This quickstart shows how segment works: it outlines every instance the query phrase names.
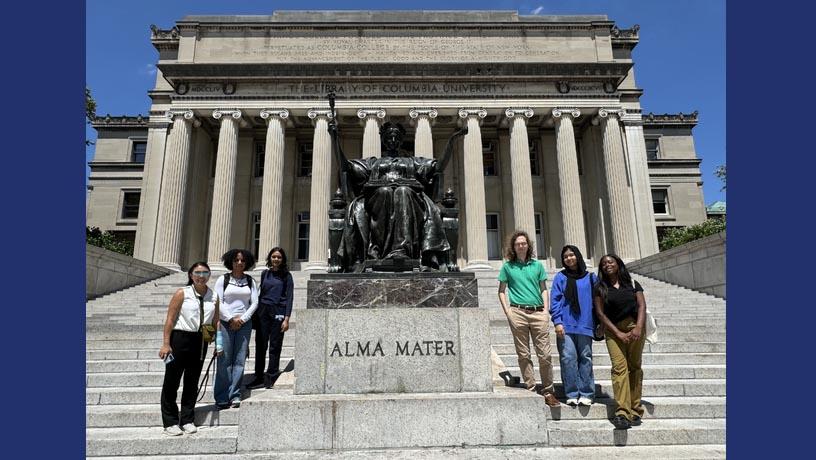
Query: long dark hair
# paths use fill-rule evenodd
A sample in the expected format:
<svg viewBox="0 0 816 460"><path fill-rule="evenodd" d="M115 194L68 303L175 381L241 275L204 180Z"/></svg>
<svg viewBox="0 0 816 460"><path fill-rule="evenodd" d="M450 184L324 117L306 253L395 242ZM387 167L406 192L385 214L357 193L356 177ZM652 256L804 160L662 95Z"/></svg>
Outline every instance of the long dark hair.
<svg viewBox="0 0 816 460"><path fill-rule="evenodd" d="M273 247L269 252L266 258L266 266L271 268L271 257L274 252L279 252L282 257L282 262L278 270L278 274L283 278L288 272L287 257L286 253L282 247Z"/></svg>
<svg viewBox="0 0 816 460"><path fill-rule="evenodd" d="M618 275L618 281L621 287L633 289L633 285L631 277L623 261L616 254L605 254L600 260L598 271L599 281L596 287L595 295L601 297L601 300L605 303L607 298L608 290L612 284L610 279L603 269L603 264L602 262L604 258L611 258L615 260L619 268Z"/></svg>
<svg viewBox="0 0 816 460"><path fill-rule="evenodd" d="M193 272L195 268L196 267L201 266L206 267L208 271L212 271L211 270L209 266L206 262L202 261L198 261L198 262L193 263L188 270L188 280L185 286L189 286L193 284L192 277Z"/></svg>
<svg viewBox="0 0 816 460"><path fill-rule="evenodd" d="M511 236L505 252L505 258L509 261L519 261L514 246L515 240L520 236L524 236L528 244L527 258L521 262L525 263L536 258L534 246L528 234L522 230L516 230Z"/></svg>
<svg viewBox="0 0 816 460"><path fill-rule="evenodd" d="M233 270L233 263L239 254L243 255L244 259L244 272L249 272L254 266L256 262L254 255L249 251L245 249L231 249L222 256L222 261L225 267L229 270Z"/></svg>

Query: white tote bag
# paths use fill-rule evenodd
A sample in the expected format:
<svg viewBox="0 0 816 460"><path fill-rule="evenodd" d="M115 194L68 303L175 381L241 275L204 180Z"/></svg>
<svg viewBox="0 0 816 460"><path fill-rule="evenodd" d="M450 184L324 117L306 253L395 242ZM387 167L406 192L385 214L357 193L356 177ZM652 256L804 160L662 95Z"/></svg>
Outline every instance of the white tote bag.
<svg viewBox="0 0 816 460"><path fill-rule="evenodd" d="M647 309L646 311L645 326L645 339L647 343L653 344L658 342L657 325L654 315Z"/></svg>

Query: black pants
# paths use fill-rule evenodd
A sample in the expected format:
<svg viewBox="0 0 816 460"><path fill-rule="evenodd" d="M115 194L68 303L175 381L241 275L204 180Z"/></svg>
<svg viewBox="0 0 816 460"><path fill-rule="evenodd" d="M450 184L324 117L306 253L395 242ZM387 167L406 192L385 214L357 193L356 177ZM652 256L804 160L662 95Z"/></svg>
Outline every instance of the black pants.
<svg viewBox="0 0 816 460"><path fill-rule="evenodd" d="M161 395L161 411L164 428L174 425L183 425L194 422L194 411L200 374L203 366L202 353L202 336L200 332L192 332L172 330L170 340L170 345L175 359L170 363L166 365ZM182 392L180 413L176 403L176 399L182 376L184 380L184 387ZM204 344L203 356L206 356L206 344Z"/></svg>
<svg viewBox="0 0 816 460"><path fill-rule="evenodd" d="M262 310L259 315L260 321L260 326L255 335L255 346L256 350L255 361L255 378L259 379L263 378L264 368L266 365L266 353L268 348L269 354L269 361L267 373L273 373L278 372L284 334L281 330L282 320L275 320L274 316L275 308L268 305L260 305Z"/></svg>

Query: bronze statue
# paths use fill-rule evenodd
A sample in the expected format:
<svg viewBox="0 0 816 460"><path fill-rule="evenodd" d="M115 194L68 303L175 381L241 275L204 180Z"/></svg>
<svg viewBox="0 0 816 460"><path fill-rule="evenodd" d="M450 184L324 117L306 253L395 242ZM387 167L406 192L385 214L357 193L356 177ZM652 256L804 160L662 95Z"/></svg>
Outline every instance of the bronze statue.
<svg viewBox="0 0 816 460"><path fill-rule="evenodd" d="M389 122L384 123L380 130L383 149L381 157L348 160L340 146L336 120L332 119L329 126L334 151L339 165L341 193L334 198L332 206L337 212L341 195L347 203L344 214L342 237L330 263L330 271L351 272L363 272L367 266L377 269L397 271L410 270L417 264L422 271L445 271L458 270L455 259L450 261L451 247L439 207L430 196L437 197L442 174L450 159L455 139L468 133L466 127L455 132L448 141L441 160L414 156L410 153L400 151L405 130L401 125ZM336 230L339 222L333 222Z"/></svg>

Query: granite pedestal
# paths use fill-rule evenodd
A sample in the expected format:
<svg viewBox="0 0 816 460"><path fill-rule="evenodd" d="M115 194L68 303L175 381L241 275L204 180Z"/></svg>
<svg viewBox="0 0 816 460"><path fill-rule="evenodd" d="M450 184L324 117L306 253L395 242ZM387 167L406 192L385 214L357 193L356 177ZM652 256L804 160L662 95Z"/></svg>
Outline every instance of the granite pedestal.
<svg viewBox="0 0 816 460"><path fill-rule="evenodd" d="M542 397L525 390L493 389L489 319L489 310L478 308L477 283L473 273L379 273L371 274L313 274L307 288L307 308L298 312L295 348L295 381L293 390L261 393L241 403L238 449L246 453L275 449L332 449L547 444L546 416L547 408Z"/></svg>

